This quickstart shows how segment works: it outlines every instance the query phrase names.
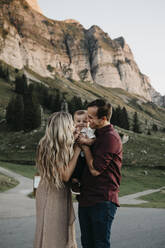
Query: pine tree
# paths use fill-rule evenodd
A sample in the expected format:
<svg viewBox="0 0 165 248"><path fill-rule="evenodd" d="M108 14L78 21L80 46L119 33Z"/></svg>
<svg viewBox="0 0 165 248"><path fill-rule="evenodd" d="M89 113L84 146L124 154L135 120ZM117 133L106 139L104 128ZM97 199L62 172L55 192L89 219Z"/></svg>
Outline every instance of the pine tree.
<svg viewBox="0 0 165 248"><path fill-rule="evenodd" d="M45 106L45 102L47 101L48 95L48 88L46 86L42 85L40 85L40 90L38 90L39 94L39 97L38 98L41 105Z"/></svg>
<svg viewBox="0 0 165 248"><path fill-rule="evenodd" d="M113 108L112 113L111 120L110 120L113 125L117 125L117 119L116 110L117 109Z"/></svg>
<svg viewBox="0 0 165 248"><path fill-rule="evenodd" d="M84 109L84 104L82 102L81 98L76 96L72 97L72 98L68 104L69 108L69 112L73 115L75 111L82 109Z"/></svg>
<svg viewBox="0 0 165 248"><path fill-rule="evenodd" d="M74 96L70 101L68 104L69 108L69 112L73 115L75 111L84 109L84 106L80 97Z"/></svg>
<svg viewBox="0 0 165 248"><path fill-rule="evenodd" d="M17 95L15 99L14 108L13 126L13 128L16 132L17 131L23 130L24 124L24 106L23 99L22 95Z"/></svg>
<svg viewBox="0 0 165 248"><path fill-rule="evenodd" d="M49 100L49 92L47 88L45 87L44 91L43 92L43 105L47 108L49 108L48 102Z"/></svg>
<svg viewBox="0 0 165 248"><path fill-rule="evenodd" d="M49 102L49 108L52 112L52 113L57 111L56 101L55 96L56 95L50 95Z"/></svg>
<svg viewBox="0 0 165 248"><path fill-rule="evenodd" d="M12 98L7 107L6 114L6 120L8 125L10 126L12 130L17 131L23 130L24 116L24 108L23 97L20 95L18 95L14 98Z"/></svg>
<svg viewBox="0 0 165 248"><path fill-rule="evenodd" d="M140 129L138 117L137 112L134 113L133 122L133 131L137 133L140 133Z"/></svg>
<svg viewBox="0 0 165 248"><path fill-rule="evenodd" d="M1 63L0 64L0 77L6 79L7 81L11 81L9 79L9 71L8 67L4 65Z"/></svg>
<svg viewBox="0 0 165 248"><path fill-rule="evenodd" d="M83 109L86 110L88 105L88 101L86 99L83 104Z"/></svg>
<svg viewBox="0 0 165 248"><path fill-rule="evenodd" d="M122 112L122 128L127 129L125 130L129 130L129 124L128 115L127 111L125 107L123 107Z"/></svg>
<svg viewBox="0 0 165 248"><path fill-rule="evenodd" d="M25 131L29 131L39 127L41 124L41 109L36 96L32 90L32 87L30 87L27 92L24 96L24 129Z"/></svg>
<svg viewBox="0 0 165 248"><path fill-rule="evenodd" d="M148 129L147 134L147 135L151 135L151 133L150 129Z"/></svg>
<svg viewBox="0 0 165 248"><path fill-rule="evenodd" d="M28 87L27 84L27 79L25 75L24 75L20 77L17 77L14 83L15 83L15 91L16 93L24 95L26 92Z"/></svg>
<svg viewBox="0 0 165 248"><path fill-rule="evenodd" d="M12 125L14 118L14 109L15 101L13 96L10 100L6 109L6 118L5 116L7 124L10 126L12 126Z"/></svg>
<svg viewBox="0 0 165 248"><path fill-rule="evenodd" d="M158 128L156 124L153 124L152 126L152 130L155 132L159 131L158 130Z"/></svg>
<svg viewBox="0 0 165 248"><path fill-rule="evenodd" d="M122 111L120 105L116 108L116 125L120 127L122 127Z"/></svg>
<svg viewBox="0 0 165 248"><path fill-rule="evenodd" d="M59 90L57 88L55 96L54 111L55 112L57 112L61 110L61 106L63 99L63 98Z"/></svg>

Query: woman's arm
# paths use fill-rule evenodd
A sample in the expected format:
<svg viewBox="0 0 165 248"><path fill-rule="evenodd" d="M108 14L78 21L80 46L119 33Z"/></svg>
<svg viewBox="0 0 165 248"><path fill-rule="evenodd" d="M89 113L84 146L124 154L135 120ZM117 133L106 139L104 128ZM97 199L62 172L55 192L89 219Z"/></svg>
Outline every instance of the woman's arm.
<svg viewBox="0 0 165 248"><path fill-rule="evenodd" d="M93 163L93 157L89 147L85 145L82 145L82 148L85 154L86 159L87 163L87 164L89 168L90 173L94 176L97 176L101 174L101 173L94 168Z"/></svg>
<svg viewBox="0 0 165 248"><path fill-rule="evenodd" d="M61 173L62 181L67 182L68 182L76 166L77 162L77 160L79 156L81 149L77 144L76 144L74 148L74 154L67 167L61 171Z"/></svg>

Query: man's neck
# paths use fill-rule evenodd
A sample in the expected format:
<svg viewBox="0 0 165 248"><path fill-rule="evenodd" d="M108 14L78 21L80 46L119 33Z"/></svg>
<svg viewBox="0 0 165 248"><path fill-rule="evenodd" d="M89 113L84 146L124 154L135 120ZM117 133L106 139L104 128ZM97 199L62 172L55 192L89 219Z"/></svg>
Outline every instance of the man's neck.
<svg viewBox="0 0 165 248"><path fill-rule="evenodd" d="M110 122L109 121L105 121L102 126L101 124L100 127L96 128L99 129L100 129L108 125L110 125Z"/></svg>

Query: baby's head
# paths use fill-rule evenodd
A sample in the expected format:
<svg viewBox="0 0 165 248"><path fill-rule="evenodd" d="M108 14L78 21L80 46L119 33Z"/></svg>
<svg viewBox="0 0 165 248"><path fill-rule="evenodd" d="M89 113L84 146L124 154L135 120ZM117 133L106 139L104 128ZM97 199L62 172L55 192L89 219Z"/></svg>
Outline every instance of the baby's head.
<svg viewBox="0 0 165 248"><path fill-rule="evenodd" d="M84 128L85 127L86 128L88 127L87 112L86 110L79 110L75 112L74 115L74 119L73 117L74 121L75 127L81 131L83 127Z"/></svg>

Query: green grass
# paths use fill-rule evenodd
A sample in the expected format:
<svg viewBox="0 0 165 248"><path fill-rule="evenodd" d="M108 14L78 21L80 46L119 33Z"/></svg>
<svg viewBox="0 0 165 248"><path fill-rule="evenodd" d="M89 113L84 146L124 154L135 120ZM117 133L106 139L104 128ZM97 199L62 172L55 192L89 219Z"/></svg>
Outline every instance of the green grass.
<svg viewBox="0 0 165 248"><path fill-rule="evenodd" d="M1 142L0 149L0 160L3 161L22 164L34 164L35 160L37 145L40 139L43 135L43 130L40 130L40 129L36 132L30 132L26 133L22 131L20 132L13 132L9 131L5 126L4 128L1 124L0 137ZM21 148L24 147L24 149Z"/></svg>
<svg viewBox="0 0 165 248"><path fill-rule="evenodd" d="M140 199L147 201L149 202L147 203L141 204L141 207L147 207L149 206L153 208L165 208L165 192L164 190L160 190L162 191L155 193L144 196L139 198Z"/></svg>
<svg viewBox="0 0 165 248"><path fill-rule="evenodd" d="M34 192L32 192L28 194L28 197L32 199L36 198L35 197Z"/></svg>
<svg viewBox="0 0 165 248"><path fill-rule="evenodd" d="M143 196L137 199L141 200L139 199L147 201L147 203L144 203L136 205L131 205L121 204L121 206L126 207L134 207L151 208L165 208L165 191L162 191L158 192L144 196Z"/></svg>
<svg viewBox="0 0 165 248"><path fill-rule="evenodd" d="M9 177L1 173L0 174L0 193L8 190L16 186L16 184L17 186L19 182L13 178L11 177Z"/></svg>
<svg viewBox="0 0 165 248"><path fill-rule="evenodd" d="M160 169L148 168L139 168L135 167L133 168L127 167L123 167L122 172L122 178L120 187L120 191L119 196L123 196L129 194L131 194L139 192L150 189L157 189L162 187L165 186L165 173L164 171Z"/></svg>
<svg viewBox="0 0 165 248"><path fill-rule="evenodd" d="M32 179L34 175L36 172L36 168L34 166L30 165L22 165L11 163L1 162L0 160L0 167L2 167L10 170L21 175Z"/></svg>
<svg viewBox="0 0 165 248"><path fill-rule="evenodd" d="M126 133L129 135L129 140L123 147L123 164L132 167L136 166L150 168L156 167L160 168L165 169L165 149L164 151L165 143L165 134L163 133L155 133L157 134L152 133L152 135L141 134L137 134L129 132Z"/></svg>

